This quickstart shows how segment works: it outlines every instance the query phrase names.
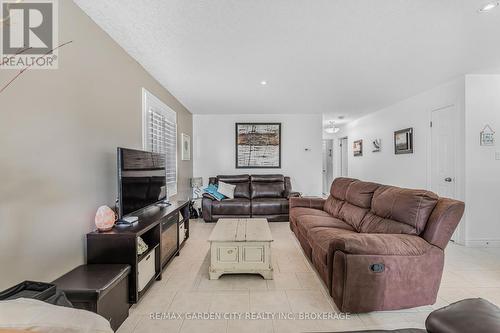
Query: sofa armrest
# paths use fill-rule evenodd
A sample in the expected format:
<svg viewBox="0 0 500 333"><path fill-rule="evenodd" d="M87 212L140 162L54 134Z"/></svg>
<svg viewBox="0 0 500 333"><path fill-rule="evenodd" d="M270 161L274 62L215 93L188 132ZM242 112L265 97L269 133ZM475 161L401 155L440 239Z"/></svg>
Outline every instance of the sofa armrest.
<svg viewBox="0 0 500 333"><path fill-rule="evenodd" d="M325 202L325 199L319 198L313 198L295 197L291 197L290 200L289 205L290 209L297 207L302 207L309 208L318 209L322 210Z"/></svg>
<svg viewBox="0 0 500 333"><path fill-rule="evenodd" d="M208 222L212 222L213 221L212 214L212 204L213 200L209 195L203 194L202 203L202 213L204 221Z"/></svg>
<svg viewBox="0 0 500 333"><path fill-rule="evenodd" d="M293 197L301 197L301 193L299 192L292 192L288 193L287 199L289 199Z"/></svg>
<svg viewBox="0 0 500 333"><path fill-rule="evenodd" d="M341 251L348 254L365 255L384 255L407 256L417 256L425 254L433 246L419 236L402 234L361 234L355 233L353 234L341 234L334 241L330 243L330 253L337 251Z"/></svg>
<svg viewBox="0 0 500 333"><path fill-rule="evenodd" d="M445 249L460 221L463 215L465 207L464 203L460 201L446 198L440 198L437 204L428 220L423 234L423 238L432 244L442 249Z"/></svg>

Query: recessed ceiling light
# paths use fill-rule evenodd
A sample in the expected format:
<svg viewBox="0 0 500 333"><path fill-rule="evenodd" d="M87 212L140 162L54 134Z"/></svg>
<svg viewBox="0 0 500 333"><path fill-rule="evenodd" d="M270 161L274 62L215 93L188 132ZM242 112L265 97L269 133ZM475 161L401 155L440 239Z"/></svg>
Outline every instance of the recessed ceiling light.
<svg viewBox="0 0 500 333"><path fill-rule="evenodd" d="M264 86L268 84L268 82L264 80L259 83Z"/></svg>
<svg viewBox="0 0 500 333"><path fill-rule="evenodd" d="M479 10L480 13L484 13L489 12L499 6L500 2L498 1L493 1L491 2L486 4L481 8Z"/></svg>

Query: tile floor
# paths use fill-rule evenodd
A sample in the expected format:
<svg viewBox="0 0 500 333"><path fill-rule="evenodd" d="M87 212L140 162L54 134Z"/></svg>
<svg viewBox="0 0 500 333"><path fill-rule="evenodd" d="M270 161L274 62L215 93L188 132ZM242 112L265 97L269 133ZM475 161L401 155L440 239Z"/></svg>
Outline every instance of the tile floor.
<svg viewBox="0 0 500 333"><path fill-rule="evenodd" d="M308 320L265 319L257 320L195 320L191 318L150 319L150 313L195 313L199 312L228 313L262 312L305 313L333 312L338 310L309 262L303 254L300 247L287 223L269 223L275 241L272 245L274 268L274 280L265 280L258 276L246 275L226 275L217 280L208 280L209 250L208 236L215 224L206 224L201 220L192 220L190 237L180 253L164 271L162 280L155 283L142 300L131 308L130 316L120 328L118 333L166 332L170 333L205 332L223 333L244 332L275 333L341 331L369 329L393 329L407 327L423 328L425 317L434 309L467 297L483 297L500 306L500 248L468 248L451 244L447 247L445 269L437 303L431 306L405 310L350 315L350 319Z"/></svg>

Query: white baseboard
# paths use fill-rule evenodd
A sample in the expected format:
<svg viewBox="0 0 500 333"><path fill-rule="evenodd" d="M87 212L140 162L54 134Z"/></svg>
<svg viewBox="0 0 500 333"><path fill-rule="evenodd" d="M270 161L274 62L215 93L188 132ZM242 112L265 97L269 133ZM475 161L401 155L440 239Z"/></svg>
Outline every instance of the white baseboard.
<svg viewBox="0 0 500 333"><path fill-rule="evenodd" d="M500 247L500 240L468 240L465 242L465 246L470 247Z"/></svg>

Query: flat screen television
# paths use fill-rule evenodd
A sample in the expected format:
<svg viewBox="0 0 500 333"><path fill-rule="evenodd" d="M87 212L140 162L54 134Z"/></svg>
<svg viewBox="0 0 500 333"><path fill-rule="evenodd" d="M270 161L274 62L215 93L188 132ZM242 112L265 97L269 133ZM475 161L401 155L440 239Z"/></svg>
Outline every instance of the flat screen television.
<svg viewBox="0 0 500 333"><path fill-rule="evenodd" d="M118 174L118 194L119 218L132 214L146 207L159 202L165 201L167 197L166 180L166 170L165 155L161 154L138 150L123 148L117 148Z"/></svg>

